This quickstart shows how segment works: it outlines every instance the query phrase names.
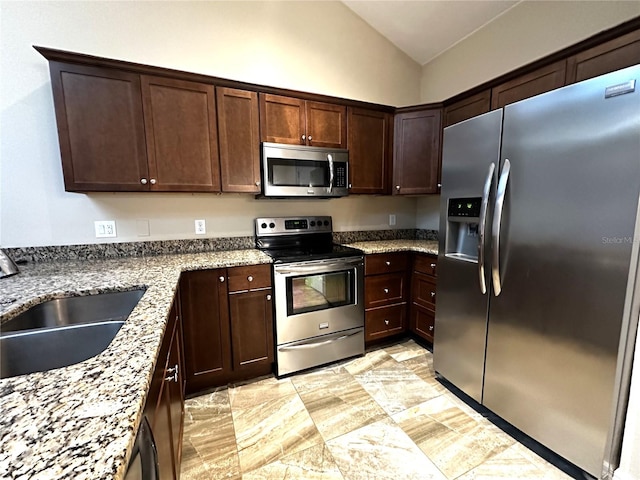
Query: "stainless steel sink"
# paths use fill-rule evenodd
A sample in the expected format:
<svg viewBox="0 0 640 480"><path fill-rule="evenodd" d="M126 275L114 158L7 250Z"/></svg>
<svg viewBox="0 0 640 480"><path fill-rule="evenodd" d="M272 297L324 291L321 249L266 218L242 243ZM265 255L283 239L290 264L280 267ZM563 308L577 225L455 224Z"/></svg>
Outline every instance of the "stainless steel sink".
<svg viewBox="0 0 640 480"><path fill-rule="evenodd" d="M0 326L0 378L4 378L63 367L84 361L100 353L106 349L144 293L144 289L131 291L100 294L51 300L35 306Z"/></svg>

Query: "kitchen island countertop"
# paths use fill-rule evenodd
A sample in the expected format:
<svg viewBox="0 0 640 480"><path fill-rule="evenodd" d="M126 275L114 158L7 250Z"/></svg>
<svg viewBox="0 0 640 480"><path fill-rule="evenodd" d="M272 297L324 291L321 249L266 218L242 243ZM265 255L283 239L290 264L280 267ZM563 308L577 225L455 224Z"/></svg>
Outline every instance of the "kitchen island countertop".
<svg viewBox="0 0 640 480"><path fill-rule="evenodd" d="M43 301L66 296L93 294L145 287L146 292L110 345L104 352L86 361L67 367L0 380L0 432L2 439L0 470L5 472L6 478L25 479L121 480L134 442L168 317L182 271L271 263L270 257L256 250L237 250L194 254L185 254L113 259L37 263L20 265L20 274L0 280L0 323Z"/></svg>
<svg viewBox="0 0 640 480"><path fill-rule="evenodd" d="M0 470L6 472L7 478L95 480L121 480L134 442L168 317L181 273L185 271L270 263L272 259L259 251L250 249L192 254L183 254L74 261L55 261L22 265L19 274L2 280L0 284L0 324L33 306L48 300L63 297L129 290L144 287L146 292L105 352L83 362L67 367L0 380L0 431L3 443L0 455ZM438 242L423 240L387 240L379 241L355 242L347 245L362 250L365 254L407 251L437 254Z"/></svg>

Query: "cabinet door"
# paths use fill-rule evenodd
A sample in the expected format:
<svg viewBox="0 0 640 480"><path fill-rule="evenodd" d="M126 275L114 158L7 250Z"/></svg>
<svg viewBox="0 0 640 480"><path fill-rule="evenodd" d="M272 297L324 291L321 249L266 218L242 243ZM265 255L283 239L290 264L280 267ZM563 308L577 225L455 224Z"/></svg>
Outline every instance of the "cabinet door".
<svg viewBox="0 0 640 480"><path fill-rule="evenodd" d="M274 358L273 311L272 292L270 288L242 293L229 294L229 303L232 338L233 361L234 377L244 377L268 374L272 371L272 365Z"/></svg>
<svg viewBox="0 0 640 480"><path fill-rule="evenodd" d="M566 84L577 82L615 71L623 68L635 65L640 63L640 30L638 30L579 53L567 59Z"/></svg>
<svg viewBox="0 0 640 480"><path fill-rule="evenodd" d="M258 94L253 92L216 86L220 159L222 192L239 192L260 193L260 148Z"/></svg>
<svg viewBox="0 0 640 480"><path fill-rule="evenodd" d="M407 305L403 303L395 305L367 310L365 313L365 341L368 342L405 332L406 315Z"/></svg>
<svg viewBox="0 0 640 480"><path fill-rule="evenodd" d="M393 194L421 194L438 193L439 173L440 167L441 121L441 109L431 109L422 111L397 114L395 118L393 185Z"/></svg>
<svg viewBox="0 0 640 480"><path fill-rule="evenodd" d="M412 278L412 301L426 308L429 308L435 311L436 301L436 280L432 277L415 271Z"/></svg>
<svg viewBox="0 0 640 480"><path fill-rule="evenodd" d="M260 126L261 138L263 142L267 142L306 145L305 124L305 104L304 100L276 95L259 93L260 109Z"/></svg>
<svg viewBox="0 0 640 480"><path fill-rule="evenodd" d="M402 272L369 276L365 276L365 309L407 301L406 288L406 274Z"/></svg>
<svg viewBox="0 0 640 480"><path fill-rule="evenodd" d="M333 148L347 148L347 114L346 107L332 104L306 101L306 130L307 144L311 146Z"/></svg>
<svg viewBox="0 0 640 480"><path fill-rule="evenodd" d="M210 85L160 77L143 76L141 77L143 97L151 190L160 191L220 191L219 167L214 87Z"/></svg>
<svg viewBox="0 0 640 480"><path fill-rule="evenodd" d="M434 339L434 313L433 311L420 306L414 303L411 307L411 330L424 339L432 343Z"/></svg>
<svg viewBox="0 0 640 480"><path fill-rule="evenodd" d="M564 86L565 81L566 63L566 59L547 66L546 66L528 74L517 78L493 88L491 95L491 108L496 109L504 107L506 105L550 91Z"/></svg>
<svg viewBox="0 0 640 480"><path fill-rule="evenodd" d="M55 62L50 62L50 68L65 186L66 191L142 191L149 188L140 181L148 178L147 165L147 156L139 75L114 70Z"/></svg>
<svg viewBox="0 0 640 480"><path fill-rule="evenodd" d="M348 114L349 179L350 187L349 194L383 194L388 193L389 183L390 150L391 141L390 136L390 115L384 112L348 107Z"/></svg>
<svg viewBox="0 0 640 480"><path fill-rule="evenodd" d="M180 352L179 345L180 339L178 326L176 325L168 360L165 381L168 398L166 403L168 408L171 427L172 461L173 460L174 475L176 479L180 477L180 467L182 451L182 441L184 406L184 400L182 392L182 373L180 370Z"/></svg>
<svg viewBox="0 0 640 480"><path fill-rule="evenodd" d="M487 90L464 99L447 106L444 110L444 127L446 127L465 120L490 111L491 107L491 90Z"/></svg>
<svg viewBox="0 0 640 480"><path fill-rule="evenodd" d="M187 272L182 278L180 288L183 320L185 359L185 371L187 378L187 392L191 393L208 387L225 383L231 372L230 330L229 325L226 274L224 269Z"/></svg>

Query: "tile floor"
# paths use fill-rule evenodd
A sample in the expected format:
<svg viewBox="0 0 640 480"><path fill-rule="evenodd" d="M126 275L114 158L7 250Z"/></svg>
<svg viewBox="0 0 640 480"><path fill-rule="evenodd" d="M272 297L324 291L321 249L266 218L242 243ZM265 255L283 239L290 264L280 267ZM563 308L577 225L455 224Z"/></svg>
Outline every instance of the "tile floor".
<svg viewBox="0 0 640 480"><path fill-rule="evenodd" d="M571 478L520 444L452 394L434 378L431 353L410 339L370 351L362 357L280 380L273 377L226 387L186 401L182 467L182 479L305 480L423 479L427 480L536 479L562 480Z"/></svg>

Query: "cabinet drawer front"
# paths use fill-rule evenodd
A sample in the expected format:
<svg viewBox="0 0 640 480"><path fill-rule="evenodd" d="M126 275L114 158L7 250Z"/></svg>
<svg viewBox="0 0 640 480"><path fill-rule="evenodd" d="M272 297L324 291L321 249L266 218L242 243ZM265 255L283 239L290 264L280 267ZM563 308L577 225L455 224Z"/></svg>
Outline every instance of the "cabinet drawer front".
<svg viewBox="0 0 640 480"><path fill-rule="evenodd" d="M374 339L382 338L403 332L405 329L405 320L407 304L399 304L370 310L365 312L365 341L376 340Z"/></svg>
<svg viewBox="0 0 640 480"><path fill-rule="evenodd" d="M435 310L436 300L436 284L434 278L420 273L414 273L412 281L412 301L424 307Z"/></svg>
<svg viewBox="0 0 640 480"><path fill-rule="evenodd" d="M247 291L271 287L271 264L264 264L260 265L256 265L228 268L228 286L229 292Z"/></svg>
<svg viewBox="0 0 640 480"><path fill-rule="evenodd" d="M365 257L365 275L371 275L394 272L403 272L407 269L408 263L408 254L405 252L400 252L396 253L387 253L367 255Z"/></svg>
<svg viewBox="0 0 640 480"><path fill-rule="evenodd" d="M365 277L365 308L372 308L406 301L405 288L405 273L391 273L393 274L370 276L372 277Z"/></svg>
<svg viewBox="0 0 640 480"><path fill-rule="evenodd" d="M434 334L435 316L433 311L423 308L416 304L413 304L411 308L411 328L415 333L433 343Z"/></svg>
<svg viewBox="0 0 640 480"><path fill-rule="evenodd" d="M416 255L414 262L414 271L433 276L437 276L437 257L429 255L422 255L418 254L420 255Z"/></svg>

